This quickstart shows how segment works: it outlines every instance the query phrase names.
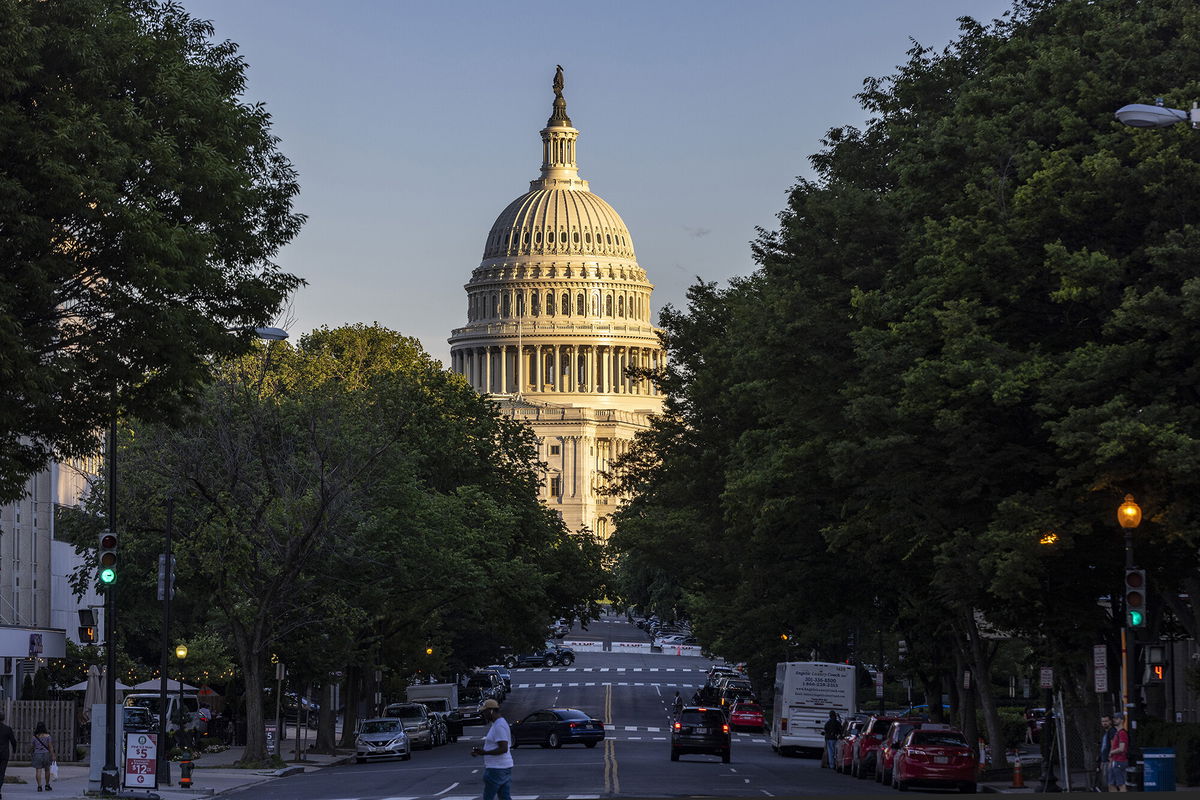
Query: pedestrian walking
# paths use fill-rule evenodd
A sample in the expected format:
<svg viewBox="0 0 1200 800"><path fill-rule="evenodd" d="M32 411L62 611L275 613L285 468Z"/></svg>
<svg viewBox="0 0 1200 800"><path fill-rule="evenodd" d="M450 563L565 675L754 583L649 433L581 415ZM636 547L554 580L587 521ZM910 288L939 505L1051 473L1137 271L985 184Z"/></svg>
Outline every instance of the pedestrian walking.
<svg viewBox="0 0 1200 800"><path fill-rule="evenodd" d="M1096 791L1103 791L1108 783L1109 753L1115 731L1111 715L1103 714L1100 719L1102 732L1097 759L1097 765L1098 779L1096 785Z"/></svg>
<svg viewBox="0 0 1200 800"><path fill-rule="evenodd" d="M683 707L683 700L680 695L679 691L676 691L674 697L672 705L672 709L674 717L678 717Z"/></svg>
<svg viewBox="0 0 1200 800"><path fill-rule="evenodd" d="M35 771L35 777L37 784L37 792L52 790L51 779L51 772L52 766L56 761L53 739L44 722L40 721L36 724L33 736L31 750L31 765Z"/></svg>
<svg viewBox="0 0 1200 800"><path fill-rule="evenodd" d="M1127 791L1126 778L1128 765L1129 743L1129 735L1124 725L1125 719L1123 715L1118 713L1112 716L1113 732L1108 757L1109 762L1107 779L1108 791Z"/></svg>
<svg viewBox="0 0 1200 800"><path fill-rule="evenodd" d="M5 780L5 776L10 756L17 750L17 743L13 729L4 722L5 718L5 713L0 710L0 789L2 789Z"/></svg>
<svg viewBox="0 0 1200 800"><path fill-rule="evenodd" d="M828 718L823 728L823 734L825 742L825 757L821 767L828 767L832 768L834 765L836 744L841 735L842 729L842 723L836 711L830 709Z"/></svg>
<svg viewBox="0 0 1200 800"><path fill-rule="evenodd" d="M486 699L480 707L485 724L489 726L482 747L472 747L471 756L482 756L484 760L483 778L484 782L483 800L511 800L511 779L513 760L511 752L512 740L510 728L506 720L501 716L499 703L494 699Z"/></svg>

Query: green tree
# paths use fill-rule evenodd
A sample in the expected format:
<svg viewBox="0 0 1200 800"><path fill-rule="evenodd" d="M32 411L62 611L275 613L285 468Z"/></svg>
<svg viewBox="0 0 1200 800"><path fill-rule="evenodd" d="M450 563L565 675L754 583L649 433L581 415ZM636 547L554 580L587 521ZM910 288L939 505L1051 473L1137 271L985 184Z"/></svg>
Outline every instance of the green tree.
<svg viewBox="0 0 1200 800"><path fill-rule="evenodd" d="M0 500L17 499L26 477L52 458L93 453L97 443L95 435L118 410L143 419L174 418L205 382L215 357L247 352L250 338L226 335L225 329L264 324L302 281L271 263L279 247L294 237L304 219L291 210L298 188L293 168L279 151L263 106L242 102L246 67L234 44L211 42L212 25L190 18L177 4L147 0L80 0L71 3L3 1L0 10L0 146L5 155L0 188L0 264L0 369L6 376L0 395Z"/></svg>

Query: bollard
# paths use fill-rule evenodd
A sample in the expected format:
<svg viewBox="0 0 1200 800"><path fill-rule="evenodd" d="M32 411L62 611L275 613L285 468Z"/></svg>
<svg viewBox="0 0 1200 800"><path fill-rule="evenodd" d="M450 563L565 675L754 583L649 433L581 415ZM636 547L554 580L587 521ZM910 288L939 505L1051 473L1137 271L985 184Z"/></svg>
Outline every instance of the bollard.
<svg viewBox="0 0 1200 800"><path fill-rule="evenodd" d="M180 757L180 776L178 784L180 788L188 789L192 788L192 782L193 760L190 752L185 750Z"/></svg>
<svg viewBox="0 0 1200 800"><path fill-rule="evenodd" d="M1012 783L1010 788L1023 788L1026 786L1023 782L1023 769L1019 751L1018 751L1015 758L1013 768L1013 774Z"/></svg>

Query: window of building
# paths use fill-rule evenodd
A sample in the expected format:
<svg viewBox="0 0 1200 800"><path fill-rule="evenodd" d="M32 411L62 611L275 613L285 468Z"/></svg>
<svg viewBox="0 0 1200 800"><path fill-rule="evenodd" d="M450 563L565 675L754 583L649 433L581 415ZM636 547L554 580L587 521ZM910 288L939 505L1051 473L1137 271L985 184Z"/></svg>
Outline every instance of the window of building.
<svg viewBox="0 0 1200 800"><path fill-rule="evenodd" d="M593 316L598 316L599 312L599 302L598 295L593 294L591 304L591 312Z"/></svg>
<svg viewBox="0 0 1200 800"><path fill-rule="evenodd" d="M560 497L562 494L562 480L561 476L555 475L550 478L550 494L554 497Z"/></svg>
<svg viewBox="0 0 1200 800"><path fill-rule="evenodd" d="M502 316L506 317L510 316L511 310L511 302L509 293L504 293L502 300Z"/></svg>
<svg viewBox="0 0 1200 800"><path fill-rule="evenodd" d="M573 233L573 240L574 244L578 245L580 241L580 236L578 232L577 231Z"/></svg>
<svg viewBox="0 0 1200 800"><path fill-rule="evenodd" d="M611 295L607 295L605 299L605 315L610 317L613 316L613 299Z"/></svg>
<svg viewBox="0 0 1200 800"><path fill-rule="evenodd" d="M568 294L564 292L561 297L561 310L564 315L569 315L570 311L570 299Z"/></svg>
<svg viewBox="0 0 1200 800"><path fill-rule="evenodd" d="M549 451L550 455L560 455L561 446L556 444L549 445Z"/></svg>
<svg viewBox="0 0 1200 800"><path fill-rule="evenodd" d="M499 301L497 295L492 295L492 317L498 316L498 305Z"/></svg>
<svg viewBox="0 0 1200 800"><path fill-rule="evenodd" d="M542 237L541 231L537 231L535 234L535 244L539 244L540 246Z"/></svg>
<svg viewBox="0 0 1200 800"><path fill-rule="evenodd" d="M555 314L554 297L553 293L547 293L546 298L546 315L552 316Z"/></svg>
<svg viewBox="0 0 1200 800"><path fill-rule="evenodd" d="M586 245L591 243L591 234L590 232L586 232L584 236Z"/></svg>
<svg viewBox="0 0 1200 800"><path fill-rule="evenodd" d="M618 316L623 317L625 316L625 300L623 296L618 298Z"/></svg>
<svg viewBox="0 0 1200 800"><path fill-rule="evenodd" d="M531 297L531 312L533 316L539 316L540 294L535 292Z"/></svg>
<svg viewBox="0 0 1200 800"><path fill-rule="evenodd" d="M585 301L583 293L578 293L576 301L576 311L577 315L582 316L585 314Z"/></svg>
<svg viewBox="0 0 1200 800"><path fill-rule="evenodd" d="M559 241L563 244L567 243L568 239L567 233L564 231L560 231L559 236Z"/></svg>

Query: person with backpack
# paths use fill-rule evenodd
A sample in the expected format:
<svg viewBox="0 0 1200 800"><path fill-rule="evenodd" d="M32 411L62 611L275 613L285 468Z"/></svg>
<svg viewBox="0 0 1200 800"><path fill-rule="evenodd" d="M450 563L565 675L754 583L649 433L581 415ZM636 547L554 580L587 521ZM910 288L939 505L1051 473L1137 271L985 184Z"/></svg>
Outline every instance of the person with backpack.
<svg viewBox="0 0 1200 800"><path fill-rule="evenodd" d="M834 710L830 710L828 718L823 728L823 734L825 742L825 757L823 760L822 767L834 767L836 744L841 735L843 726L838 714Z"/></svg>

